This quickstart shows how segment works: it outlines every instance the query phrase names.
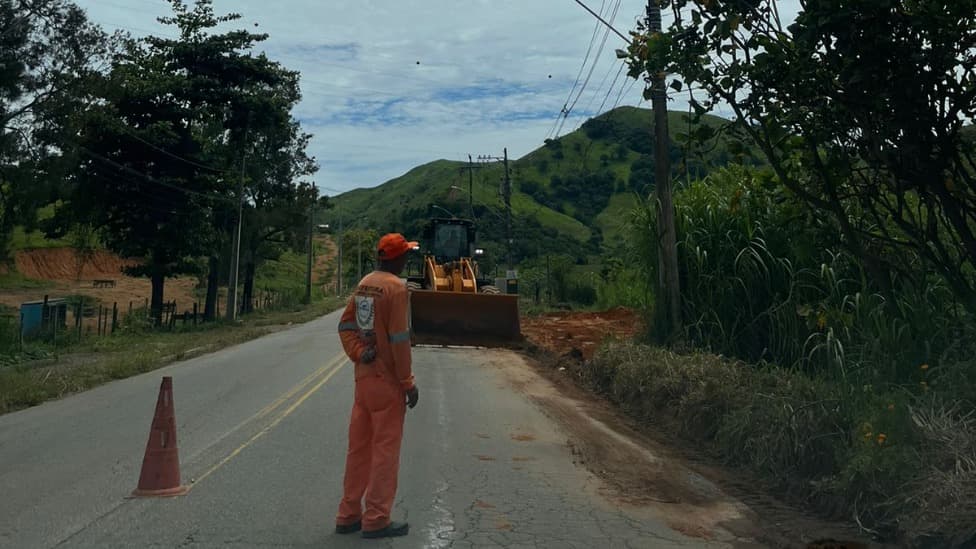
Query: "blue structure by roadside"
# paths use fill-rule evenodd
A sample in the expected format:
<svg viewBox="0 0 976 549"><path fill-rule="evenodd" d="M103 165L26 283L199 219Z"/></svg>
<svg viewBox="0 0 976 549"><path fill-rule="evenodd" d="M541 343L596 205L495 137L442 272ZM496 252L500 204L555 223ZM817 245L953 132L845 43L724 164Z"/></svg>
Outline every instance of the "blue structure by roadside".
<svg viewBox="0 0 976 549"><path fill-rule="evenodd" d="M46 328L50 329L52 322L56 323L58 332L66 331L67 302L63 299L48 299L46 309L44 300L21 303L20 309L21 329L22 337L31 337L39 334Z"/></svg>

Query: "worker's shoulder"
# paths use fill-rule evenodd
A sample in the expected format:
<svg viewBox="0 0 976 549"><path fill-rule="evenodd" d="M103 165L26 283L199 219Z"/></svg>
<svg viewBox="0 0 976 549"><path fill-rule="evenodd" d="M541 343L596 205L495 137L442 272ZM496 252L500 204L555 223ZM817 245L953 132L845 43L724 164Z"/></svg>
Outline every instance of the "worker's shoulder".
<svg viewBox="0 0 976 549"><path fill-rule="evenodd" d="M407 293L406 280L390 273L379 271L375 271L364 278L360 285L360 289L375 295L393 296Z"/></svg>

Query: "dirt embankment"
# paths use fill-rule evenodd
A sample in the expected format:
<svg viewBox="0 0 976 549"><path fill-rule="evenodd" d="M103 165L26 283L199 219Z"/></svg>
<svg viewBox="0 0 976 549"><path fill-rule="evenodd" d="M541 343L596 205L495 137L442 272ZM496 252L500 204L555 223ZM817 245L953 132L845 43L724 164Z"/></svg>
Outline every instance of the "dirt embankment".
<svg viewBox="0 0 976 549"><path fill-rule="evenodd" d="M140 265L138 260L124 259L106 251L100 250L87 254L80 254L70 248L54 248L21 251L15 254L15 263L17 271L25 277L38 280L58 281L103 280L115 280L124 276L123 268Z"/></svg>
<svg viewBox="0 0 976 549"><path fill-rule="evenodd" d="M126 267L140 264L137 260L124 259L105 251L98 251L83 258L71 248L25 250L15 253L14 262L15 269L24 277L50 283L41 288L20 288L14 289L0 288L0 304L15 308L28 301L42 300L46 295L52 298L80 295L91 298L108 307L117 302L121 311L127 311L130 301L135 308L141 307L151 296L151 284L148 278L126 276L122 271ZM176 301L180 310L192 309L197 281L194 276L166 279L163 298L167 301ZM96 285L95 280L113 281L114 284ZM73 321L73 313L69 312L69 322Z"/></svg>
<svg viewBox="0 0 976 549"><path fill-rule="evenodd" d="M577 351L583 359L589 360L607 338L629 339L633 337L642 330L643 322L639 314L633 310L620 307L600 312L552 312L521 319L521 331L528 340L550 352L560 355Z"/></svg>

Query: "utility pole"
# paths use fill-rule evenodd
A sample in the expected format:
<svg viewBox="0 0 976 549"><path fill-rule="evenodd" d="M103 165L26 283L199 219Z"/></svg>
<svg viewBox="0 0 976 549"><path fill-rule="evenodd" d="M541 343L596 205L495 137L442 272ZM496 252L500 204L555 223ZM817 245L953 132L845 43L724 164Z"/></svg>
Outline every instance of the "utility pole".
<svg viewBox="0 0 976 549"><path fill-rule="evenodd" d="M246 163L247 136L249 129L250 113L249 111L245 128L242 152L242 158L241 173L238 194L238 215L237 224L233 240L233 253L231 258L230 277L228 290L227 311L226 316L227 320L232 321L236 320L237 314L237 291L239 271L240 246L243 218L244 192L244 186Z"/></svg>
<svg viewBox="0 0 976 549"><path fill-rule="evenodd" d="M304 301L306 305L311 303L312 274L313 258L313 241L314 219L315 203L313 202L309 208L309 219L307 245L307 260L306 281L305 296Z"/></svg>
<svg viewBox="0 0 976 549"><path fill-rule="evenodd" d="M476 169L480 169L484 166L477 165L473 163L472 156L468 154L469 161L468 165L459 169L462 171L468 171L469 177L469 214L472 220L474 219L473 204L473 171Z"/></svg>
<svg viewBox="0 0 976 549"><path fill-rule="evenodd" d="M512 234L511 187L511 183L508 164L507 148L503 148L504 158L504 180L503 195L506 208L506 226L507 256L508 270L512 270L513 266L512 257L512 247L513 243Z"/></svg>
<svg viewBox="0 0 976 549"><path fill-rule="evenodd" d="M508 164L507 148L503 149L504 154L502 158L488 155L479 155L478 160L502 160L504 167L504 177L503 181L502 194L506 209L506 242L508 270L511 271L513 267L512 254L512 248L513 242L512 233L511 182Z"/></svg>
<svg viewBox="0 0 976 549"><path fill-rule="evenodd" d="M363 236L360 232L357 236L358 260L357 272L358 280L362 280L363 277L362 272L363 261L362 256L362 244Z"/></svg>
<svg viewBox="0 0 976 549"><path fill-rule="evenodd" d="M665 75L662 71L655 74L648 74L648 79L651 85L651 99L654 118L655 152L655 197L659 252L658 262L659 272L657 294L660 298L656 315L667 339L673 340L679 337L682 324L681 311L681 297L677 253L675 221L670 173L670 146ZM648 0L647 11L647 30L650 35L662 33L661 9L658 0Z"/></svg>
<svg viewBox="0 0 976 549"><path fill-rule="evenodd" d="M337 213L339 214L338 241L338 251L337 255L338 269L336 282L337 292L337 297L341 297L343 288L343 269L342 265L343 255L343 232L341 211L337 208Z"/></svg>

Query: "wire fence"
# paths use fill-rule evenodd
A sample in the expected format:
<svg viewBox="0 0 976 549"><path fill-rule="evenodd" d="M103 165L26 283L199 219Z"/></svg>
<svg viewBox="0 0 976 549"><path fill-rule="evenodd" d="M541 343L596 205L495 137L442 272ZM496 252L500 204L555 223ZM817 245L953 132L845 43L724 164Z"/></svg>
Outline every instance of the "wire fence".
<svg viewBox="0 0 976 549"><path fill-rule="evenodd" d="M227 302L218 295L212 316L207 317L204 302L194 301L189 303L173 301L164 302L158 313L154 315L149 300L105 303L87 295L56 298L46 295L42 300L22 304L19 311L7 309L0 311L0 355L16 354L31 344L43 344L59 347L77 344L89 338L110 337L122 332L155 331L182 331L223 319ZM280 310L298 305L302 297L292 292L260 290L247 300L242 296L237 306L242 315L260 312Z"/></svg>

